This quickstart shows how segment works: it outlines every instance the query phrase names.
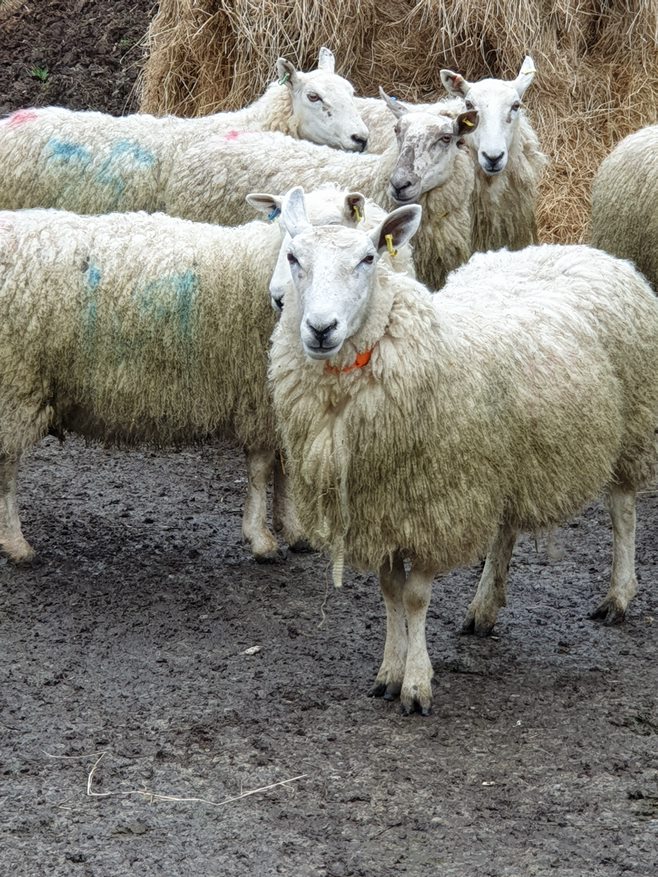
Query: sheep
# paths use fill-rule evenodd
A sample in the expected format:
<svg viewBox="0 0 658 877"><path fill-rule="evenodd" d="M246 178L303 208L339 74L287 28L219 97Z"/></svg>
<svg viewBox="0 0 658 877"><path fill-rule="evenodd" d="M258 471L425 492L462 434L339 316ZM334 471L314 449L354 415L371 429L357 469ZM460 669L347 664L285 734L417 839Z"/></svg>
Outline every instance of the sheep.
<svg viewBox="0 0 658 877"><path fill-rule="evenodd" d="M274 425L266 377L268 340L275 318L268 304L267 287L282 242L278 224L255 221L231 230L160 215L120 214L92 217L51 210L0 212L0 409L4 413L0 422L0 546L14 561L29 560L34 552L22 534L16 507L16 475L20 454L50 430L60 434L67 430L108 443L166 445L189 443L223 435L237 440L246 452L248 483L242 529L256 559L266 561L277 559L277 541L267 526L267 486L275 457ZM366 208L361 194L326 189L312 195L311 217L318 222L355 223ZM304 544L280 472L275 472L274 515L291 548Z"/></svg>
<svg viewBox="0 0 658 877"><path fill-rule="evenodd" d="M357 193L351 193L352 202L346 201L344 225L354 225L362 223L361 228L370 230L382 222L387 212L370 200ZM269 285L271 304L277 313L283 309L284 296L291 283L290 268L287 259L287 248L291 238L280 224L282 235L281 249ZM392 271L406 273L415 278L412 247L408 243L399 248L383 254L382 259ZM256 209L268 216L279 215L284 197L260 193L254 193L247 196L247 201ZM321 187L313 193L318 199L324 191L335 192L336 187L328 183L327 187ZM329 224L315 221L315 224ZM356 222L347 221L356 218Z"/></svg>
<svg viewBox="0 0 658 877"><path fill-rule="evenodd" d="M357 190L379 205L419 200L424 209L424 222L415 240L414 261L418 277L433 288L440 288L448 272L470 256L470 198L474 174L469 155L460 145L464 137L477 128L477 114L468 110L455 119L409 111L397 120L398 142L381 156L351 155L272 133L244 133L234 137L217 137L191 147L165 183L162 202L166 212L187 218L233 225L240 221L243 213L243 201L248 192L264 187L272 191L285 191L296 183L312 189L326 181Z"/></svg>
<svg viewBox="0 0 658 877"><path fill-rule="evenodd" d="M472 208L472 244L474 252L505 247L516 250L537 242L536 204L539 183L548 159L541 151L537 136L520 103L535 74L534 61L526 55L516 79L510 81L494 78L488 78L472 83L448 68L440 71L441 81L451 97L421 106L424 112L454 115L466 109L477 109L479 116L479 126L468 141L476 168ZM391 104L384 91L380 89L381 100L356 98L357 107L369 129L369 152L380 152L389 146L394 137L386 110ZM415 105L397 101L401 111L418 109Z"/></svg>
<svg viewBox="0 0 658 877"><path fill-rule="evenodd" d="M613 565L610 591L593 615L610 624L621 620L636 589L634 555L635 491L654 474L654 428L658 411L658 304L647 283L631 264L584 245L546 245L478 254L451 275L443 289L432 297L420 283L377 264L388 235L396 247L409 238L420 222L419 206L397 208L374 231L308 225L301 189L293 189L282 208L282 221L292 239L288 249L293 284L272 339L270 371L274 408L302 528L313 545L331 554L338 583L344 561L364 570L378 570L387 614L386 644L372 694L392 698L399 694L404 712L430 712L432 670L425 642L425 619L435 575L487 555L477 593L468 610L464 628L488 633L505 601L506 573L518 531L548 527L565 520L601 491L606 491L613 524Z"/></svg>
<svg viewBox="0 0 658 877"><path fill-rule="evenodd" d="M591 231L592 244L614 255L632 260L658 293L658 219L656 213L656 202L658 190L658 124L640 129L624 138L601 163L593 181Z"/></svg>
<svg viewBox="0 0 658 877"><path fill-rule="evenodd" d="M174 170L186 148L219 133L229 135L238 130L272 130L349 151L362 151L367 145L367 130L355 108L351 83L334 73L334 56L326 47L320 50L318 70L299 72L283 57L276 62L281 81L272 83L257 102L241 110L188 119L173 116L155 117L141 113L117 118L100 112L74 111L59 107L19 110L0 122L0 209L55 207L86 214L139 210L155 211L161 209L160 192L162 181Z"/></svg>
<svg viewBox="0 0 658 877"><path fill-rule="evenodd" d="M495 250L504 247L519 249L537 242L536 204L540 180L548 158L542 153L537 136L522 107L522 100L535 75L535 66L531 56L526 56L516 78L510 81L490 77L471 84L455 71L445 69L440 72L441 81L451 97L463 97L465 108L478 110L480 123L469 144L477 164L473 197L473 219L472 242L475 251Z"/></svg>

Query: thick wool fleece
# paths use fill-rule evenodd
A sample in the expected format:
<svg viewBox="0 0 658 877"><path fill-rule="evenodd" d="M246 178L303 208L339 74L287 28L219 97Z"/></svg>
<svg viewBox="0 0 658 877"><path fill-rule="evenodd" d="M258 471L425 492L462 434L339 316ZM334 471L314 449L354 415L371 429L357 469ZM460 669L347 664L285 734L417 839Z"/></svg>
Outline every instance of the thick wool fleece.
<svg viewBox="0 0 658 877"><path fill-rule="evenodd" d="M289 89L274 82L255 103L241 110L188 119L173 116L155 117L144 113L118 117L98 112L74 111L58 107L21 110L0 121L0 209L52 207L88 214L144 210L152 212L162 208L161 187L187 147L217 134L228 134L232 129L271 130L297 136L297 121L292 115L292 103Z"/></svg>
<svg viewBox="0 0 658 877"><path fill-rule="evenodd" d="M658 292L658 212L656 208L658 201L658 125L651 125L624 138L603 161L594 179L592 191L592 212L591 233L593 245L617 256L631 259L644 274Z"/></svg>
<svg viewBox="0 0 658 877"><path fill-rule="evenodd" d="M246 448L273 446L274 425L266 377L268 339L275 321L267 290L280 245L279 227L258 221L230 230L159 215L127 214L85 217L57 211L0 212L0 439L0 454L14 456L51 430L69 430L109 443L183 444L222 434L233 438Z"/></svg>
<svg viewBox="0 0 658 877"><path fill-rule="evenodd" d="M450 277L444 289L432 297L415 281L380 269L365 324L343 347L335 365L352 363L357 352L373 348L367 366L337 375L304 355L300 340L297 293L290 296L273 337L270 372L274 405L303 529L314 545L359 568L375 570L398 550L442 572L470 562L485 552L501 520L528 531L563 522L614 480L633 489L653 475L655 425L658 414L658 304L645 281L630 265L586 246L546 246L477 255Z"/></svg>
<svg viewBox="0 0 658 877"><path fill-rule="evenodd" d="M297 184L308 190L329 182L361 193L383 207L395 207L388 194L389 179L398 158L398 148L395 144L381 156L352 154L270 133L246 133L233 137L216 137L190 148L166 186L164 208L170 214L233 225L244 216L244 201L247 194L253 191L285 192ZM440 288L449 272L464 262L470 256L470 201L474 177L472 162L466 150L459 149L448 182L420 196L423 218L414 243L414 260L418 278L432 289Z"/></svg>

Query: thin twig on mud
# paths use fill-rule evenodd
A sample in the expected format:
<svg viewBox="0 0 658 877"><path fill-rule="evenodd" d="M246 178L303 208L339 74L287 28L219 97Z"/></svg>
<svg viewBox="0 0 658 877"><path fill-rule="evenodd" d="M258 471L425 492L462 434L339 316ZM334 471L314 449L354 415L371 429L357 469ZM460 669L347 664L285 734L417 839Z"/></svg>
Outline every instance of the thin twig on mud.
<svg viewBox="0 0 658 877"><path fill-rule="evenodd" d="M86 794L90 797L101 797L118 796L123 797L133 795L138 795L149 799L150 803L154 801L191 802L202 803L217 807L225 805L262 792L268 791L276 787L286 785L309 776L308 774L301 775L244 792L236 796L230 797L218 802L198 797L180 797L158 793L146 789L138 790L97 792L92 789L94 773L101 761L108 753L106 751L101 753L88 774Z"/></svg>
<svg viewBox="0 0 658 877"><path fill-rule="evenodd" d="M324 598L320 607L320 611L322 618L321 622L317 625L317 629L321 630L324 626L326 619L326 615L324 610L326 605L328 601L329 589L329 564L326 565L325 572L325 591Z"/></svg>

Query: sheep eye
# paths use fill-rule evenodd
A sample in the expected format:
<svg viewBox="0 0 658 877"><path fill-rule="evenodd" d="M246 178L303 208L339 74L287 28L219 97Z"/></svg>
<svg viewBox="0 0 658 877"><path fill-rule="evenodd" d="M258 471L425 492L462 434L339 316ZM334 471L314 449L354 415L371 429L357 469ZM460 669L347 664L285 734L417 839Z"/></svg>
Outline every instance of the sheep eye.
<svg viewBox="0 0 658 877"><path fill-rule="evenodd" d="M307 96L308 100L312 102L317 102L321 100L320 96L318 94L314 93L309 93Z"/></svg>
<svg viewBox="0 0 658 877"><path fill-rule="evenodd" d="M299 264L297 258L290 252L288 253L287 254L287 259L290 265L295 265Z"/></svg>
<svg viewBox="0 0 658 877"><path fill-rule="evenodd" d="M443 135L443 136L439 138L439 142L443 143L444 144L449 144L453 138L449 135Z"/></svg>
<svg viewBox="0 0 658 877"><path fill-rule="evenodd" d="M520 108L520 103L519 101L515 101L512 105L511 109L513 110L511 111L518 111Z"/></svg>
<svg viewBox="0 0 658 877"><path fill-rule="evenodd" d="M373 263L374 261L374 255L372 254L368 254L367 256L362 259L362 264L366 264L369 265Z"/></svg>
<svg viewBox="0 0 658 877"><path fill-rule="evenodd" d="M471 100L467 99L465 101L465 106L467 110L472 110L475 108L473 103Z"/></svg>

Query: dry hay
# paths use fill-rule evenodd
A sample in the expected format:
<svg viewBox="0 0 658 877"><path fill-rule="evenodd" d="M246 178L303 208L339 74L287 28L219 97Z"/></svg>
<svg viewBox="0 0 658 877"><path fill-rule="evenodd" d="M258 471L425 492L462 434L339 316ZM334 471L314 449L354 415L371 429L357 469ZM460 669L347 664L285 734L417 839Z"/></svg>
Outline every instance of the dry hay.
<svg viewBox="0 0 658 877"><path fill-rule="evenodd" d="M16 11L21 4L22 4L23 0L0 0L0 22L4 19L9 17L12 13Z"/></svg>
<svg viewBox="0 0 658 877"><path fill-rule="evenodd" d="M365 95L376 94L378 84L402 99L425 99L443 94L438 71L451 66L470 79L515 75L525 54L533 55L538 74L526 101L551 165L542 189L539 215L542 240L568 242L586 238L592 176L604 156L625 134L658 120L658 3L654 0L463 0L391 0L386 4L372 0L162 0L149 31L150 54L142 79L142 110L159 114L169 112L192 116L246 105L260 95L273 77L276 58L284 55L304 69L314 68L320 46L327 45L335 52L338 69Z"/></svg>

